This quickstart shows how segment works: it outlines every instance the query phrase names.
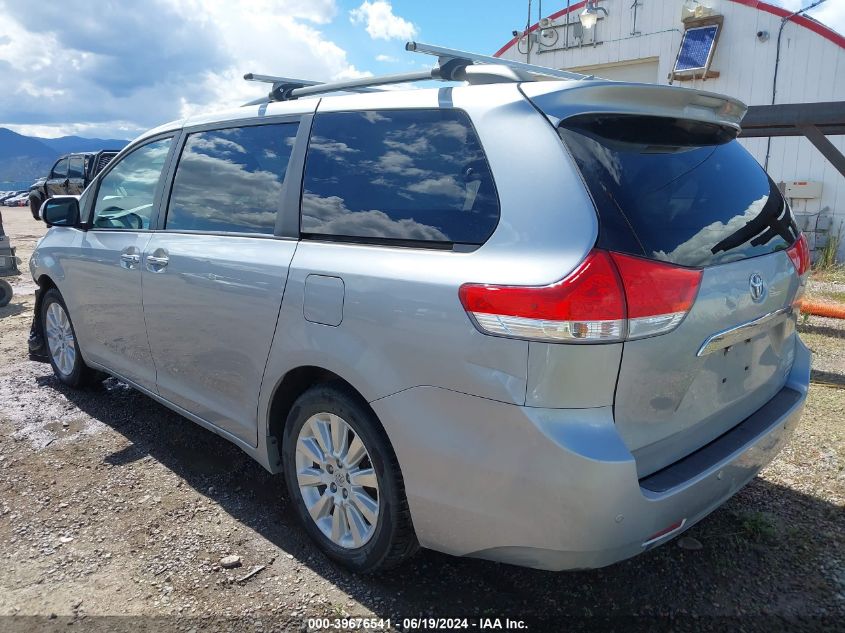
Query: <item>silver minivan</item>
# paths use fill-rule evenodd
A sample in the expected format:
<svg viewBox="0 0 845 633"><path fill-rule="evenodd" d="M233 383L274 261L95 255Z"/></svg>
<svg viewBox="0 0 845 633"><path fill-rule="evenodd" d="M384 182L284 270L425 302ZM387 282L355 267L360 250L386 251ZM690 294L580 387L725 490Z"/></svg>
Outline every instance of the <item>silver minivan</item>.
<svg viewBox="0 0 845 633"><path fill-rule="evenodd" d="M592 81L514 81L285 100L177 122L147 132L122 151L80 197L50 199L41 210L50 228L31 258L31 272L39 287L30 344L31 357L48 361L59 380L75 388L112 375L238 446L271 472L282 472L303 527L330 557L358 571L385 569L409 557L418 547L551 570L602 567L659 545L697 523L747 483L783 446L800 417L809 384L810 354L796 334L796 308L809 266L809 251L777 186L736 139L745 106L727 97L678 87Z"/></svg>

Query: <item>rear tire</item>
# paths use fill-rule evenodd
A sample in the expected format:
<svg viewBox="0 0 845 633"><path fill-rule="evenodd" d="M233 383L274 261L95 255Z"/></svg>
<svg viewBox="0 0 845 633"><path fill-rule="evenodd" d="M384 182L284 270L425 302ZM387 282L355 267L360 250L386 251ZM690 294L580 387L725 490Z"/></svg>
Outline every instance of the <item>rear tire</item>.
<svg viewBox="0 0 845 633"><path fill-rule="evenodd" d="M419 549L405 495L402 477L395 455L377 418L356 393L341 383L328 383L312 387L297 399L288 416L283 439L283 463L287 487L296 512L307 533L329 557L351 570L362 573L381 571L397 566Z"/></svg>
<svg viewBox="0 0 845 633"><path fill-rule="evenodd" d="M67 308L58 290L52 288L44 294L41 305L41 324L48 358L55 374L64 384L74 388L82 388L96 383L101 374L85 365Z"/></svg>

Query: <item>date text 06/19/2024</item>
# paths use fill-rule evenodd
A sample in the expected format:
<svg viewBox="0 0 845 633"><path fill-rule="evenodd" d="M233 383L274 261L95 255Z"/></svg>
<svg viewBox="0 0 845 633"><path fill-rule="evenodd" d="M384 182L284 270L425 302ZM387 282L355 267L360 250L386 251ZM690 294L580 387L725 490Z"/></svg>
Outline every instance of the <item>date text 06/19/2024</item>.
<svg viewBox="0 0 845 633"><path fill-rule="evenodd" d="M425 630L464 629L487 630L526 630L529 626L521 619L501 618L404 618L395 619L385 618L360 618L348 617L346 618L309 618L307 624L309 630L328 630L343 631L367 629L372 630L387 630L394 626L401 626L404 631Z"/></svg>

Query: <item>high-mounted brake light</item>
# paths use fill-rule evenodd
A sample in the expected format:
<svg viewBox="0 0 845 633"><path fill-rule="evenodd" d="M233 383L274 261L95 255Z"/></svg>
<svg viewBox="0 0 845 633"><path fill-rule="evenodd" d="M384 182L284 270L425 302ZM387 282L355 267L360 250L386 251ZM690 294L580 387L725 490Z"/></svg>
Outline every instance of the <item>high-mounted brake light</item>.
<svg viewBox="0 0 845 633"><path fill-rule="evenodd" d="M787 253L791 260L799 275L802 276L810 269L811 264L809 246L805 235L802 232L799 237L791 247L787 249Z"/></svg>
<svg viewBox="0 0 845 633"><path fill-rule="evenodd" d="M577 268L563 279L551 285L538 287L465 284L459 289L459 298L481 332L497 335L548 341L593 343L619 341L665 333L677 327L691 307L697 293L702 271L683 268L660 262L594 249Z"/></svg>

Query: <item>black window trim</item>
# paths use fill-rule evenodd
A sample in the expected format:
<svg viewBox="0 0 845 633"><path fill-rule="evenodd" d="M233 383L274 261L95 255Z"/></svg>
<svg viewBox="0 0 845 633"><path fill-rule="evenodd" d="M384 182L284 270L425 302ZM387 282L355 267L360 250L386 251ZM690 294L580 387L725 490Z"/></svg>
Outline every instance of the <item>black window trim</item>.
<svg viewBox="0 0 845 633"><path fill-rule="evenodd" d="M142 233L150 233L154 232L160 215L161 199L173 162L174 150L181 136L181 130L175 129L148 137L126 147L118 153L96 177L96 184L89 201L81 215L86 218L83 224L83 229L93 231L123 233L133 232ZM143 229L121 229L98 227L93 226L93 216L102 181L126 156L147 145L167 139L171 139L171 143L153 197L153 208L150 218L150 227Z"/></svg>
<svg viewBox="0 0 845 633"><path fill-rule="evenodd" d="M267 239L296 240L298 236L285 230L285 226L290 223L283 216L298 212L298 207L290 204L288 190L302 180L302 168L304 164L304 149L297 165L296 160L299 148L303 141L303 128L310 134L310 124L314 114L287 114L264 117L206 123L182 128L180 137L175 145L158 215L155 231L171 234L222 236ZM177 170L189 135L196 133L277 124L295 124L299 125L283 183L281 195L276 208L276 223L272 234L248 232L189 230L175 230L166 228L166 219L169 209Z"/></svg>
<svg viewBox="0 0 845 633"><path fill-rule="evenodd" d="M399 107L317 111L313 116L314 120L321 115L344 114L367 112L398 112L421 111L427 112L446 111L455 111L463 114L478 143L480 149L489 169L499 213L489 234L481 244L446 241L414 240L399 238L353 236L318 234L302 231L301 225L302 213L302 201L304 194L304 178L311 135L309 131L303 159L298 206L297 228L300 239L312 242L354 244L369 246L411 248L442 251L447 250L463 253L475 251L483 246L493 237L501 221L501 205L496 178L480 136L469 113L465 109L457 107L425 107L416 106L407 108Z"/></svg>
<svg viewBox="0 0 845 633"><path fill-rule="evenodd" d="M430 250L458 250L465 253L469 246L473 251L482 245L459 243L445 241L419 240L396 238L385 238L365 236L354 236L332 235L303 232L301 235L302 239L314 242L337 243L376 246L385 246L405 248L422 248Z"/></svg>

